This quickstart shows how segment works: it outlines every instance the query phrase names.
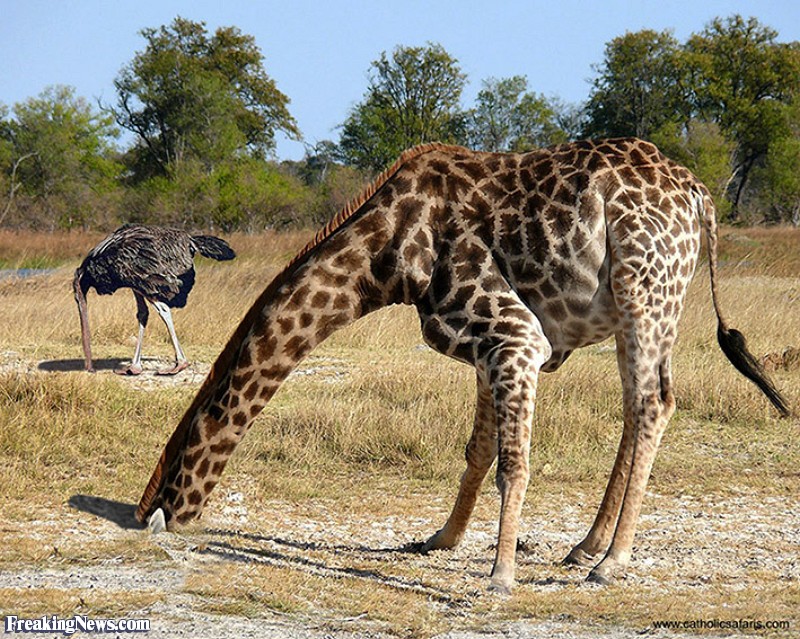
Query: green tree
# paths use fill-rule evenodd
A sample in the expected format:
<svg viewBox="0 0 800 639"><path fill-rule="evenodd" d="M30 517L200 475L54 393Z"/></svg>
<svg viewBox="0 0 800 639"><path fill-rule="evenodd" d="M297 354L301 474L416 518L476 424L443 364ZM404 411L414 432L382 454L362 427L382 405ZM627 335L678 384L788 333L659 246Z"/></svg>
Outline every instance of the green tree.
<svg viewBox="0 0 800 639"><path fill-rule="evenodd" d="M46 219L43 223L63 227L82 226L101 220L106 214L107 200L115 190L122 167L114 158L116 153L113 142L117 132L110 117L94 110L85 99L76 96L72 87L56 86L45 89L38 97L14 105L14 117L3 126L7 152L10 144L12 169L10 189L35 200L44 208Z"/></svg>
<svg viewBox="0 0 800 639"><path fill-rule="evenodd" d="M386 167L405 149L418 144L432 141L453 142L460 138L463 120L459 104L466 79L457 62L439 44L429 44L424 47L396 47L390 58L384 51L378 60L372 63L369 85L364 100L355 106L342 126L342 132L339 145L342 156L346 163L364 169L378 171Z"/></svg>
<svg viewBox="0 0 800 639"><path fill-rule="evenodd" d="M299 177L309 186L314 186L324 183L331 169L335 167L339 152L337 145L332 140L322 140L311 147L307 148L303 161L299 163L296 172Z"/></svg>
<svg viewBox="0 0 800 639"><path fill-rule="evenodd" d="M523 151L565 141L568 135L558 126L556 111L544 96L538 95L528 90L528 82L526 76L514 76L509 78L499 79L491 78L483 82L483 88L478 94L475 107L466 113L466 138L469 145L474 148L487 151Z"/></svg>
<svg viewBox="0 0 800 639"><path fill-rule="evenodd" d="M791 221L795 226L800 226L800 95L783 110L782 134L775 137L770 144L763 167L758 173L765 184L763 191L766 200L765 204L770 208L770 219Z"/></svg>
<svg viewBox="0 0 800 639"><path fill-rule="evenodd" d="M711 192L719 212L723 217L730 213L730 202L725 198L730 180L731 160L735 153L735 144L725 137L716 123L692 119L687 124L667 123L654 132L651 139L666 155L690 169L704 182Z"/></svg>
<svg viewBox="0 0 800 639"><path fill-rule="evenodd" d="M5 168L10 163L13 152L12 140L12 124L9 118L9 110L7 106L0 102L0 167Z"/></svg>
<svg viewBox="0 0 800 639"><path fill-rule="evenodd" d="M340 163L340 151L338 145L329 140L324 140L306 148L305 157L300 161L285 161L281 163L281 168L290 175L300 180L306 188L309 198L305 203L306 208L302 216L298 216L297 221L316 227L326 223L339 212L363 190L365 182L369 181L369 174L352 166L346 166Z"/></svg>
<svg viewBox="0 0 800 639"><path fill-rule="evenodd" d="M549 104L554 112L556 125L563 133L566 140L574 140L584 137L587 126L587 105L579 103L571 103L564 101L556 96L549 99Z"/></svg>
<svg viewBox="0 0 800 639"><path fill-rule="evenodd" d="M150 28L140 31L148 44L119 74L115 81L117 105L110 108L119 126L134 133L138 142L135 148L134 168L138 177L169 174L171 166L187 160L198 161L209 171L216 165L233 156L245 154L263 158L274 150L276 132L281 131L292 138L299 139L300 134L295 121L288 111L288 99L265 72L262 54L251 36L243 34L235 27L220 27L212 36L207 33L205 25L178 17L169 27Z"/></svg>
<svg viewBox="0 0 800 639"><path fill-rule="evenodd" d="M218 176L220 192L220 205L214 219L215 224L227 230L238 228L249 232L260 231L266 229L307 223L312 197L309 190L299 179L275 165L251 158L247 158L228 165Z"/></svg>
<svg viewBox="0 0 800 639"><path fill-rule="evenodd" d="M681 116L687 110L681 75L681 67L678 61L679 43L669 31L642 30L615 38L606 46L604 62L596 67L599 76L594 80L587 107L587 124L586 133L591 136L633 136L648 138L659 128Z"/></svg>
<svg viewBox="0 0 800 639"><path fill-rule="evenodd" d="M703 119L717 121L723 133L736 144L731 182L732 218L738 217L740 203L752 170L764 161L774 140L786 137L784 109L793 97L800 94L800 50L797 43L785 44L777 42L778 32L761 24L754 18L745 19L737 15L725 19L714 19L702 32L691 37L686 45L685 62L692 79L691 86L695 110Z"/></svg>
<svg viewBox="0 0 800 639"><path fill-rule="evenodd" d="M15 181L16 175L16 170L14 170L13 147L11 140L11 123L9 119L9 108L0 102L0 224L1 226L12 206L14 197L18 188Z"/></svg>

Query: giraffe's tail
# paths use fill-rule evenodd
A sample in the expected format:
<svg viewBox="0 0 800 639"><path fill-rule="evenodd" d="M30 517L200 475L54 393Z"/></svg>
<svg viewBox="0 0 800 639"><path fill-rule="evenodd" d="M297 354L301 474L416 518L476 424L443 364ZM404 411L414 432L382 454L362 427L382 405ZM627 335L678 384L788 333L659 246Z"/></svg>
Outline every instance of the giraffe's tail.
<svg viewBox="0 0 800 639"><path fill-rule="evenodd" d="M697 203L700 220L705 230L707 245L712 301L718 321L717 338L722 351L738 371L754 383L784 417L791 415L787 401L777 389L759 362L748 349L743 334L735 329L728 327L720 308L717 284L718 276L717 253L718 238L715 206L708 192L704 190L697 193Z"/></svg>

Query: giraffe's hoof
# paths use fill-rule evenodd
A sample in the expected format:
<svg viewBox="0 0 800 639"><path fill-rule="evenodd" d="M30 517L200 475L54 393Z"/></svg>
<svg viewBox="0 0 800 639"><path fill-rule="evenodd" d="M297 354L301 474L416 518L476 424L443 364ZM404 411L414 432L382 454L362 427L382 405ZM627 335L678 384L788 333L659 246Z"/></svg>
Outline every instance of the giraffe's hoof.
<svg viewBox="0 0 800 639"><path fill-rule="evenodd" d="M420 546L419 552L423 555L435 550L446 550L451 549L459 543L460 538L451 538L447 536L443 529L436 533Z"/></svg>
<svg viewBox="0 0 800 639"><path fill-rule="evenodd" d="M605 574L595 570L591 570L586 579L587 582L592 583L598 584L604 586L608 586L613 582L613 578L611 575Z"/></svg>
<svg viewBox="0 0 800 639"><path fill-rule="evenodd" d="M166 523L163 509L157 508L148 519L147 529L153 534L157 534L166 531Z"/></svg>
<svg viewBox="0 0 800 639"><path fill-rule="evenodd" d="M425 555L433 551L441 549L442 548L434 543L435 536L427 540L428 541L423 542L418 545L418 553Z"/></svg>
<svg viewBox="0 0 800 639"><path fill-rule="evenodd" d="M488 588L489 592L495 595L504 596L506 597L511 595L513 588L513 584L506 583L500 581L492 580Z"/></svg>
<svg viewBox="0 0 800 639"><path fill-rule="evenodd" d="M165 376L169 376L174 375L184 370L189 367L189 361L185 361L176 364L173 368L169 369L161 370L157 371L156 375Z"/></svg>
<svg viewBox="0 0 800 639"><path fill-rule="evenodd" d="M603 585L609 585L620 579L625 577L628 561L624 559L622 560L606 555L589 573L587 577L587 582Z"/></svg>
<svg viewBox="0 0 800 639"><path fill-rule="evenodd" d="M143 371L142 367L130 365L123 368L113 370L115 374L125 376L133 376L140 375Z"/></svg>
<svg viewBox="0 0 800 639"><path fill-rule="evenodd" d="M594 556L589 554L576 546L562 561L562 565L571 566L588 567L594 565Z"/></svg>

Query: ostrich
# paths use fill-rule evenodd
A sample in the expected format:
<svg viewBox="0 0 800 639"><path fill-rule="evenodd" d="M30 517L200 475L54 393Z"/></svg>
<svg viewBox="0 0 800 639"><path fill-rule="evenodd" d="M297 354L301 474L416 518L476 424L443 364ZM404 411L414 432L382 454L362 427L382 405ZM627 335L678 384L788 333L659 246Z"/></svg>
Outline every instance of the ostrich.
<svg viewBox="0 0 800 639"><path fill-rule="evenodd" d="M112 233L92 249L75 272L73 287L79 312L86 371L93 372L86 298L87 291L93 286L99 295L113 294L118 288L131 288L136 299L139 328L137 343L131 364L114 372L124 375L137 375L142 372L141 359L142 341L149 314L146 301L152 304L168 328L175 351L176 364L173 368L158 372L164 375L173 375L186 368L188 363L176 336L170 309L184 307L195 280L193 257L195 253L218 260L232 260L236 254L226 242L216 237L204 235L191 235L179 229L131 224L126 224Z"/></svg>

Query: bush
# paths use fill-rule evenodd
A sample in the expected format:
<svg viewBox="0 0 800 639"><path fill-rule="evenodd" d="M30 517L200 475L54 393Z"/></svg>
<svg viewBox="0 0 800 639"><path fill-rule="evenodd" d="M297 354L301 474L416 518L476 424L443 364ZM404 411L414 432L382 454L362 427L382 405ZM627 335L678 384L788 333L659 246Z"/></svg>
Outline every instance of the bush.
<svg viewBox="0 0 800 639"><path fill-rule="evenodd" d="M220 199L214 222L225 230L243 230L247 232L253 232L290 225L301 225L307 220L312 198L311 190L302 184L299 179L286 173L273 164L247 159L228 166L218 173L217 179L220 186Z"/></svg>

